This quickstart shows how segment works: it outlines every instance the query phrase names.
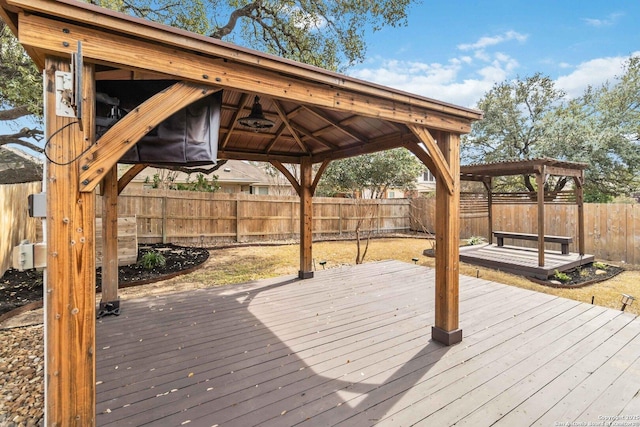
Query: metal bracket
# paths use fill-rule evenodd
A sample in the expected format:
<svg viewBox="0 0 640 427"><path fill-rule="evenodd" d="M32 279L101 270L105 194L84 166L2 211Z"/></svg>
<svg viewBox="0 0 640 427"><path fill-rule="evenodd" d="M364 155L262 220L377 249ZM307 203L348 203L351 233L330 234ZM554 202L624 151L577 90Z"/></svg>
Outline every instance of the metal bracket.
<svg viewBox="0 0 640 427"><path fill-rule="evenodd" d="M119 300L115 301L109 302L104 302L100 301L99 308L97 315L97 319L101 318L108 315L112 315L119 316L120 314L120 301Z"/></svg>

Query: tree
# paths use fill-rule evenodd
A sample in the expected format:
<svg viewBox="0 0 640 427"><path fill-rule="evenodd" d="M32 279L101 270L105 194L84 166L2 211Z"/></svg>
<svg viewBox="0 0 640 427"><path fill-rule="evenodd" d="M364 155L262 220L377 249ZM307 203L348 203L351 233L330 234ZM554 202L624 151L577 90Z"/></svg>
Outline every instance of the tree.
<svg viewBox="0 0 640 427"><path fill-rule="evenodd" d="M355 197L378 198L383 198L388 190L393 188L407 190L415 188L416 179L424 167L416 157L408 151L402 148L401 148L334 161L326 169L319 183L317 195L333 196L338 193L346 193Z"/></svg>
<svg viewBox="0 0 640 427"><path fill-rule="evenodd" d="M418 176L423 170L424 166L416 157L404 148L396 148L396 149L334 161L328 166L320 180L316 194L332 196L338 193L347 193L356 199L354 205L356 222L355 229L357 249L355 262L360 265L366 256L373 227L374 212L374 205L363 199L366 195L371 199L384 197L388 189L395 188L406 190L415 188L415 184ZM365 248L361 248L362 233L364 228L368 229Z"/></svg>
<svg viewBox="0 0 640 427"><path fill-rule="evenodd" d="M28 117L37 118L42 116L42 77L27 54L15 38L5 23L0 19L0 78L3 83L0 87L0 122L13 124L10 128L12 132L0 136L0 146L11 143L20 145L41 153L43 149L36 144L43 138L43 132L38 128L39 120L30 119L34 128L24 127L17 129L16 120Z"/></svg>
<svg viewBox="0 0 640 427"><path fill-rule="evenodd" d="M484 113L484 119L473 124L470 134L463 136L460 156L471 163L493 162L509 160L521 160L534 158L543 155L538 148L545 135L545 116L561 103L564 93L556 89L551 79L538 73L523 80L507 81L497 84L480 99L478 106ZM524 175L520 184L530 191L534 191L534 184L529 176ZM556 190L563 187L565 182L557 182Z"/></svg>
<svg viewBox="0 0 640 427"><path fill-rule="evenodd" d="M417 0L384 0L373 2L357 0L257 0L253 1L241 0L181 0L90 0L87 2L132 15L228 41L291 59L332 70L342 70L364 59L366 48L364 38L365 30L370 27L375 31L385 26L406 26L408 7ZM0 77L5 83L0 93L0 121L14 121L29 115L42 116L42 79L29 58L4 23L0 20ZM43 134L37 123L31 128L24 128L9 135L0 135L0 144L15 143L41 152L42 148L32 142L40 142Z"/></svg>
<svg viewBox="0 0 640 427"><path fill-rule="evenodd" d="M613 83L608 82L597 88L589 87L581 97L569 100L564 99L564 93L556 89L552 80L539 74L522 80L497 84L480 100L478 107L485 112L485 119L473 124L471 133L463 138L462 157L471 162L487 162L547 157L587 163L585 190L585 201L608 201L617 195L629 193L640 188L640 57L630 57L625 65L623 74ZM547 190L561 191L569 180L565 176L547 182ZM524 176L518 188L534 191L535 187L529 176Z"/></svg>
<svg viewBox="0 0 640 427"><path fill-rule="evenodd" d="M588 88L583 96L569 101L557 108L545 118L546 135L539 149L548 156L588 163L589 167L586 171L585 200L595 202L606 202L619 195L627 194L640 189L640 56L629 58L624 67L624 74L614 83L607 83L597 88Z"/></svg>

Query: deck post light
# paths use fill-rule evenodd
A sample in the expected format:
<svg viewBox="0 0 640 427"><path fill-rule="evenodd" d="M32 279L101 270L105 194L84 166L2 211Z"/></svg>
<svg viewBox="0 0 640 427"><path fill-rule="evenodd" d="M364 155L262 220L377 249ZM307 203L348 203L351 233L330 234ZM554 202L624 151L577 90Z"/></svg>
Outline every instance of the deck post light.
<svg viewBox="0 0 640 427"><path fill-rule="evenodd" d="M622 302L622 306L621 311L625 311L627 305L631 305L635 299L635 297L626 294L622 294L621 301Z"/></svg>
<svg viewBox="0 0 640 427"><path fill-rule="evenodd" d="M238 121L241 125L249 127L255 130L266 129L270 128L274 126L274 122L270 120L265 117L263 111L262 106L259 101L259 97L255 96L253 105L249 116L243 117L238 119Z"/></svg>

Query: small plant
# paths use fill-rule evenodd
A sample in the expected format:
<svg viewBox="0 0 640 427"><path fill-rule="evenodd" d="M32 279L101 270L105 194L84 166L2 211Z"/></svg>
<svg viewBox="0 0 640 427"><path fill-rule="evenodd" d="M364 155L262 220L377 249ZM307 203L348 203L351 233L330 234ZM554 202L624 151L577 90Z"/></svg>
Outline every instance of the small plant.
<svg viewBox="0 0 640 427"><path fill-rule="evenodd" d="M156 251L149 251L143 255L139 263L141 265L146 269L150 270L157 267L164 267L166 264L166 260L164 256L160 253Z"/></svg>
<svg viewBox="0 0 640 427"><path fill-rule="evenodd" d="M467 240L468 245L475 245L482 244L484 241L485 240L481 237L477 236L472 236Z"/></svg>
<svg viewBox="0 0 640 427"><path fill-rule="evenodd" d="M561 282L567 282L571 280L571 277L565 273L557 270L555 270L554 277L556 279L560 281Z"/></svg>
<svg viewBox="0 0 640 427"><path fill-rule="evenodd" d="M608 265L601 262L593 262L593 267L600 270L606 270L608 269Z"/></svg>

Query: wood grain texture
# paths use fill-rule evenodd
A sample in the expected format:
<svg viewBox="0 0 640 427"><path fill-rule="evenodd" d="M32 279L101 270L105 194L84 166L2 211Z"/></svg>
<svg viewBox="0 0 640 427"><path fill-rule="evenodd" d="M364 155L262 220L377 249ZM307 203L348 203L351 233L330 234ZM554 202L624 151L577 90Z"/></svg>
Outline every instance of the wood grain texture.
<svg viewBox="0 0 640 427"><path fill-rule="evenodd" d="M302 283L291 276L127 301L127 312L117 318L104 319L98 326L98 422L104 426L141 425L203 425L280 427L298 425L328 426L469 425L551 425L555 422L597 421L598 415L634 414L640 361L640 318L617 311L470 277L460 277L460 312L465 335L462 345L446 347L429 340L427 327L434 323L434 270L396 260L317 271L314 278Z"/></svg>
<svg viewBox="0 0 640 427"><path fill-rule="evenodd" d="M90 102L86 102L83 116L84 132L80 130L75 118L56 117L55 112L55 87L54 74L56 70L69 71L69 60L48 57L46 62L45 101L47 114L45 118L49 141L48 157L57 163L47 162L47 236L48 254L45 293L46 388L45 392L47 425L70 426L90 426L95 424L95 243L94 193L80 193L79 188L79 162L74 160L90 145L93 135L94 112ZM93 67L86 66L84 70L84 86L82 95L85 101L93 96Z"/></svg>

